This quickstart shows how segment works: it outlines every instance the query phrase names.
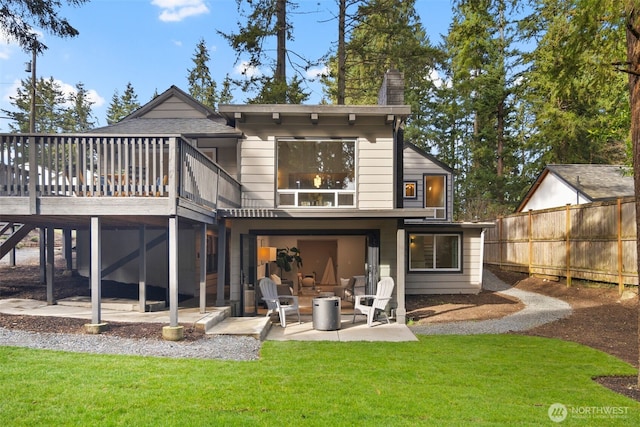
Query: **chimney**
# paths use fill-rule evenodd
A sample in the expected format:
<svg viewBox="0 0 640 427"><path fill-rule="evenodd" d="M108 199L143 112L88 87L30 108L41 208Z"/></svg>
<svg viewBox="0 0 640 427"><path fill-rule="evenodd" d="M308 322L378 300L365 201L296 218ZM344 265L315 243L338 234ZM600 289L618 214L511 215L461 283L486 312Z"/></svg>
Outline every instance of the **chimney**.
<svg viewBox="0 0 640 427"><path fill-rule="evenodd" d="M378 105L404 105L404 79L403 74L396 69L390 69L385 73L381 89L380 89L378 97Z"/></svg>

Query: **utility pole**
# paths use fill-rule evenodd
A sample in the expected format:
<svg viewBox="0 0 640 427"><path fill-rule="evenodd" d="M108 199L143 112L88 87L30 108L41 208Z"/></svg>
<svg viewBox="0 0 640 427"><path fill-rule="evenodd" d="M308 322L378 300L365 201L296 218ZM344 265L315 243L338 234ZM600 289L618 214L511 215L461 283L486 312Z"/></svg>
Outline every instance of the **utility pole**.
<svg viewBox="0 0 640 427"><path fill-rule="evenodd" d="M30 111L29 132L32 134L36 132L35 128L36 114L36 49L36 40L34 35L32 43L32 60L30 65L31 77L31 88L30 107Z"/></svg>

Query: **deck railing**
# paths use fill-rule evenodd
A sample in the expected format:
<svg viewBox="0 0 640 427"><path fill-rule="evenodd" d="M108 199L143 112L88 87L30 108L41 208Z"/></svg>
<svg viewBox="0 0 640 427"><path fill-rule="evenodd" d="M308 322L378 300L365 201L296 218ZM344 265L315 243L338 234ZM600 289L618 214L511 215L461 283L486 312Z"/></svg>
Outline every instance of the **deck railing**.
<svg viewBox="0 0 640 427"><path fill-rule="evenodd" d="M48 135L0 134L0 196L46 197L167 197L172 193L199 205L214 209L218 207L240 207L240 184L210 159L180 137L174 136L126 136L82 135Z"/></svg>

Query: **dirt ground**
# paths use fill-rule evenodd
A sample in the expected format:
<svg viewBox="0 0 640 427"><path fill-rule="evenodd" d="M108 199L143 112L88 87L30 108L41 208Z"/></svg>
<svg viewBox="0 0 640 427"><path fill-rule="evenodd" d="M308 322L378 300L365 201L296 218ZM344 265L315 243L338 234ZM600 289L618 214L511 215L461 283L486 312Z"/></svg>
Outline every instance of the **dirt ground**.
<svg viewBox="0 0 640 427"><path fill-rule="evenodd" d="M573 314L569 317L519 334L539 336L578 342L610 354L637 367L639 359L638 352L639 343L638 300L637 295L621 299L617 287L598 285L576 281L569 288L564 281L550 281L515 273L491 269L495 274L506 283L521 289L559 298L569 303L573 309ZM523 305L519 300L493 292L482 292L477 295L453 295L407 296L407 319L413 323L445 322L499 318L522 309ZM37 265L25 265L16 267L0 266L0 298L27 298L46 301L46 286L39 283L39 269ZM85 319L49 318L0 314L0 327L38 332L69 333L84 333ZM63 261L56 260L55 299L78 295L90 295L88 279L62 275ZM161 324L111 323L105 334L131 338L161 339ZM618 392L640 401L640 390L636 387L637 377L595 379L600 383ZM103 282L103 297L112 295L125 296L135 287L122 285L114 282ZM202 332L197 331L189 325L185 325L185 340L196 340L202 337ZM158 292L155 299L163 299L162 290L150 288L149 293ZM132 299L137 299L137 295L129 295Z"/></svg>

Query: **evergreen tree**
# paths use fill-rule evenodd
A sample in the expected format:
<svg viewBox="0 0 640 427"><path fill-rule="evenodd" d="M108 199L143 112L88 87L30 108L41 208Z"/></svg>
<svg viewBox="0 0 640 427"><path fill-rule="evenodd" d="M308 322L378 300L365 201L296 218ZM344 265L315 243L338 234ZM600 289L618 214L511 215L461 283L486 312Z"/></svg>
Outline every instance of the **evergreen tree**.
<svg viewBox="0 0 640 427"><path fill-rule="evenodd" d="M514 92L518 78L513 66L519 58L519 53L511 48L514 28L508 24L507 14L514 12L515 3L504 0L461 0L456 3L453 22L447 39L448 48L451 55L451 86L458 99L457 105L459 143L468 151L465 165L461 165L458 178L461 182L460 193L455 196L463 202L458 213L460 219L486 218L512 210L519 200L525 184L522 179L514 132L516 102Z"/></svg>
<svg viewBox="0 0 640 427"><path fill-rule="evenodd" d="M60 85L52 77L48 79L40 78L36 83L36 116L35 131L38 133L57 133L65 131L65 119L66 109L65 104L67 100ZM30 128L31 88L31 79L25 79L21 81L21 86L17 90L16 96L11 97L11 102L17 109L17 111L3 110L1 111L15 123L9 123L10 131L13 132L28 133Z"/></svg>
<svg viewBox="0 0 640 427"><path fill-rule="evenodd" d="M245 80L235 80L234 83L241 87L243 92L255 91L259 94L252 99L248 99L249 104L264 101L271 103L286 103L290 100L307 99L303 92L293 93L294 89L300 91L302 81L300 77L287 81L287 64L291 65L298 76L302 76L304 71L312 64L304 56L288 50L285 43L293 38L292 27L287 17L287 11L297 7L297 4L286 0L236 0L240 15L246 18L246 24L238 23L239 31L235 33L220 33L237 53L237 60L243 52L249 54L249 60L246 65L247 69L255 70L259 73L245 73ZM267 45L267 41L275 37L276 41L276 59L269 57ZM272 70L272 75L264 74L264 67ZM243 6L244 2L250 8L248 12L244 11Z"/></svg>
<svg viewBox="0 0 640 427"><path fill-rule="evenodd" d="M107 110L107 115L106 120L109 125L116 123L127 114L123 113L122 101L118 91L116 88L113 95L110 103Z"/></svg>
<svg viewBox="0 0 640 427"><path fill-rule="evenodd" d="M95 125L92 114L91 107L93 103L88 98L88 93L81 82L76 85L76 91L69 96L69 100L72 106L65 111L64 128L64 132L83 132L92 129Z"/></svg>
<svg viewBox="0 0 640 427"><path fill-rule="evenodd" d="M224 78L222 85L222 89L220 93L219 104L231 104L233 101L233 95L231 89L232 81L228 74Z"/></svg>
<svg viewBox="0 0 640 427"><path fill-rule="evenodd" d="M204 39L201 39L196 47L196 51L192 59L195 66L188 73L189 92L192 97L204 105L215 110L218 99L216 88L216 83L212 78L207 64L210 59L209 54Z"/></svg>
<svg viewBox="0 0 640 427"><path fill-rule="evenodd" d="M121 99L123 108L125 115L129 115L140 107L140 103L138 101L138 97L131 83L128 82L123 95Z"/></svg>
<svg viewBox="0 0 640 427"><path fill-rule="evenodd" d="M523 21L523 29L528 39L536 42L536 47L528 57L530 70L525 76L525 99L528 103L528 109L535 118L531 135L531 143L540 151L542 164L557 163L625 163L630 145L628 134L630 124L627 79L624 73L617 72L611 64L625 55L624 24L619 19L587 35L580 35L594 40L580 42L582 49L569 48L576 38L568 30L584 12L584 2L561 0L537 0L533 6L533 13Z"/></svg>
<svg viewBox="0 0 640 427"><path fill-rule="evenodd" d="M41 53L47 47L34 37L35 28L47 31L56 36L63 37L75 37L80 33L64 18L59 16L57 9L61 8L62 0L11 0L2 2L0 8L0 26L5 34L16 40L25 51L30 51L34 49L37 53ZM66 3L71 6L80 6L89 0L67 0Z"/></svg>
<svg viewBox="0 0 640 427"><path fill-rule="evenodd" d="M351 35L345 46L345 89L344 100L345 104L377 104L380 86L387 69L397 69L404 73L406 84L406 98L415 101L418 108L419 97L410 95L413 88L420 89L424 87L426 78L433 67L439 52L431 46L425 31L415 10L415 0L400 2L393 0L371 0L360 5L354 18L355 22ZM337 103L338 97L337 67L338 58L333 56L330 60L331 68L331 75L322 81L326 86L325 90L330 99Z"/></svg>
<svg viewBox="0 0 640 427"><path fill-rule="evenodd" d="M107 110L107 124L113 124L121 120L140 107L135 91L130 81L126 86L124 94L120 96L117 88L112 96L112 100Z"/></svg>
<svg viewBox="0 0 640 427"><path fill-rule="evenodd" d="M277 82L270 79L263 84L262 88L257 96L249 100L249 103L254 104L277 104L281 103L294 104L301 104L309 98L309 93L305 92L301 86L301 82L296 75L294 76L289 83L283 82Z"/></svg>

